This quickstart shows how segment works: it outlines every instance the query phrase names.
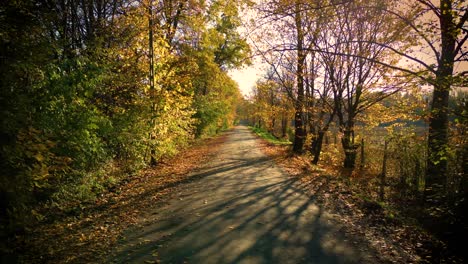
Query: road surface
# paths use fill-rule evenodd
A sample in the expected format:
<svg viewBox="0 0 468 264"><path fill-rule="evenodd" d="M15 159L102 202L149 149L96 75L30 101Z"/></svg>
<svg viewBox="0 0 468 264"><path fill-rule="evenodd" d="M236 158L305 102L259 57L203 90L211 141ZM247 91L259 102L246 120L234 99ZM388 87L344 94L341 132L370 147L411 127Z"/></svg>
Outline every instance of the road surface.
<svg viewBox="0 0 468 264"><path fill-rule="evenodd" d="M145 225L125 231L124 238L110 258L109 263L235 263L373 263L375 258L366 245L346 238L343 233L344 226L338 224L339 220L335 219L314 202L314 197L306 194L301 187L270 159L260 151L258 139L245 127L239 126L230 132L215 158L196 172L197 180L179 187L177 194L165 201L155 204L154 208L147 208L148 220Z"/></svg>

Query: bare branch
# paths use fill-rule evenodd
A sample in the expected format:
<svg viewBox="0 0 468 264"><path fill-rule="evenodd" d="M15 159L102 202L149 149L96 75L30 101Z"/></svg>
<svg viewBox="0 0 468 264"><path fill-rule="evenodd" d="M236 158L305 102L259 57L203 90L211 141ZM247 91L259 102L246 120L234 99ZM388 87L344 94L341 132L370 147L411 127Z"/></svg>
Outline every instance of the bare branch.
<svg viewBox="0 0 468 264"><path fill-rule="evenodd" d="M413 29L427 44L434 53L439 65L441 62L440 53L431 41L426 35L425 33L418 29L418 27L409 19L394 11L386 9L382 9L384 11L389 13L395 16L405 23L405 24ZM381 8L377 7L369 6L363 8L379 8L379 10L382 10ZM435 11L431 9L431 10L435 12Z"/></svg>
<svg viewBox="0 0 468 264"><path fill-rule="evenodd" d="M427 72L428 71L421 71L417 72L409 69L397 66L384 62L378 60L373 58L364 57L359 55L343 53L341 52L327 51L319 49L315 49L311 48L310 51L328 54L331 55L341 56L346 57L361 58L386 67L392 69L396 70L412 75L416 76L425 82L431 84L435 83L433 81L423 76L423 74Z"/></svg>
<svg viewBox="0 0 468 264"><path fill-rule="evenodd" d="M462 40L458 41L457 42L457 46L455 50L454 54L458 54L461 50L464 44L468 38L468 34L465 34L464 38ZM462 55L459 57L462 58L463 56L463 52ZM466 53L465 51L464 53Z"/></svg>
<svg viewBox="0 0 468 264"><path fill-rule="evenodd" d="M465 10L465 12L463 16L461 18L459 22L456 26L456 28L462 29L465 24L468 20L468 10Z"/></svg>
<svg viewBox="0 0 468 264"><path fill-rule="evenodd" d="M418 2L426 6L432 11L436 14L436 16L440 18L441 15L437 7L432 4L432 2L423 0L415 0Z"/></svg>
<svg viewBox="0 0 468 264"><path fill-rule="evenodd" d="M416 62L421 65L429 71L433 73L437 72L429 65L423 61L415 57L411 56L396 49L388 45L371 41L361 40L363 41L350 41L352 42L361 43L365 43L374 44L380 46L408 59L412 61Z"/></svg>

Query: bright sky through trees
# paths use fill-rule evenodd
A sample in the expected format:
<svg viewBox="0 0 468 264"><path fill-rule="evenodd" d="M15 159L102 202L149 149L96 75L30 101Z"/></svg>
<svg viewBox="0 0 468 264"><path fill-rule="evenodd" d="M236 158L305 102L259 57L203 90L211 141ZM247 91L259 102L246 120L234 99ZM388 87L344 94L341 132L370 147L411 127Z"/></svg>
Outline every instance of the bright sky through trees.
<svg viewBox="0 0 468 264"><path fill-rule="evenodd" d="M252 65L245 66L241 69L234 69L229 72L229 74L238 84L242 94L246 96L250 95L258 80L262 78L265 75L268 68L268 64L262 63L260 58L254 58L252 61ZM240 18L242 19L243 26L236 28L239 34L248 36L255 32L251 32L246 25L249 25L249 20L258 15L255 10L251 9L246 10L242 10ZM456 74L457 73L468 71L468 62L460 62L455 64L454 70ZM419 57L423 57L430 61L429 59L430 55L426 54L425 52L421 52L422 47L414 48L415 53L414 56ZM401 61L400 63L403 67L407 66L407 62ZM252 45L250 37L247 37L247 41ZM463 90L468 89L468 87L461 87ZM430 53L430 50L426 50L426 51Z"/></svg>
<svg viewBox="0 0 468 264"><path fill-rule="evenodd" d="M256 60L251 66L247 66L241 69L237 69L230 71L229 75L233 78L233 80L237 82L241 91L244 96L248 96L252 91L255 85L257 80L261 78L265 74L266 70L265 65L260 62Z"/></svg>

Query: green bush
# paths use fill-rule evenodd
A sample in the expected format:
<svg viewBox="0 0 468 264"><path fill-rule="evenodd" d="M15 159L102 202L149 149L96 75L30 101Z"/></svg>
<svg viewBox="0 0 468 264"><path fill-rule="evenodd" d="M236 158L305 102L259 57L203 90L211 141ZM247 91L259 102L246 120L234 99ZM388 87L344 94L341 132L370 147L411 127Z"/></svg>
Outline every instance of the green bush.
<svg viewBox="0 0 468 264"><path fill-rule="evenodd" d="M291 142L287 140L281 139L278 138L273 135L267 131L262 128L260 128L256 126L252 127L250 127L252 131L258 135L260 137L266 140L270 143L278 145L287 145L291 144Z"/></svg>

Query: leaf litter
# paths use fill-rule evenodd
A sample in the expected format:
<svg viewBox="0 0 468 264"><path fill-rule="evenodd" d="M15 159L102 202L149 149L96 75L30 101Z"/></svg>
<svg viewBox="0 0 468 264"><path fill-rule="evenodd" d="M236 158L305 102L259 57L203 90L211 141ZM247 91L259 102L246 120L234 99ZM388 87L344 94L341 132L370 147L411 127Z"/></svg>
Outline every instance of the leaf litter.
<svg viewBox="0 0 468 264"><path fill-rule="evenodd" d="M463 263L463 260L453 256L442 256L439 252L445 247L444 243L425 231L412 219L401 216L397 218L377 203L363 198L356 186L349 183L350 173L342 170L339 166L325 165L312 165L310 161L312 158L308 155L293 155L288 146L272 144L260 138L260 146L263 152L273 159L293 178L300 182L301 186L305 188L310 196L325 209L335 216L335 220L340 222L343 226L342 230L357 243L362 245L368 242L379 255L380 263Z"/></svg>
<svg viewBox="0 0 468 264"><path fill-rule="evenodd" d="M123 240L122 231L130 227L141 225L148 219L146 210L162 199L178 194L177 187L182 183L195 180L194 172L215 156L219 148L226 139L226 134L196 142L193 146L181 151L174 157L163 160L155 167L145 169L140 172L108 190L97 198L94 203L84 205L78 215L68 216L59 212L48 221L41 222L21 235L16 236L10 248L18 262L23 263L98 263L105 260L119 240ZM153 256L158 254L154 251Z"/></svg>

